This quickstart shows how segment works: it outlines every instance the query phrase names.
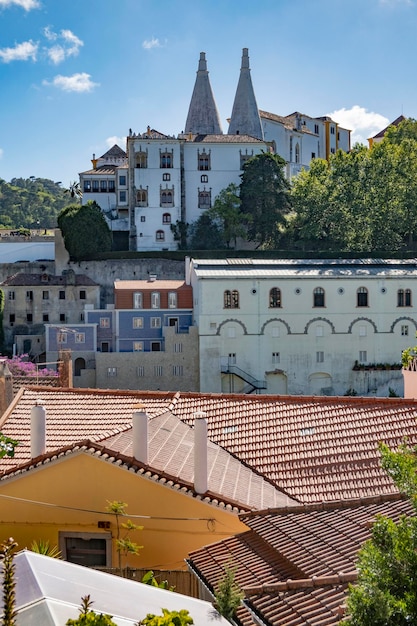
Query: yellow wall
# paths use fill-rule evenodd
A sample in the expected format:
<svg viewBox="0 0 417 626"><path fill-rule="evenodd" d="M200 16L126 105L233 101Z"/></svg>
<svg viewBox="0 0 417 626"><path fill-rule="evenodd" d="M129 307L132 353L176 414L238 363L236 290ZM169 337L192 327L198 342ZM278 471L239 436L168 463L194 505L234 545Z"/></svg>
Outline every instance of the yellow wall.
<svg viewBox="0 0 417 626"><path fill-rule="evenodd" d="M130 535L131 539L144 547L138 557L130 555L123 565L146 568L169 569L185 568L184 560L190 551L248 529L239 520L236 514L227 512L103 460L84 453L79 453L53 462L16 477L0 482L0 540L12 536L18 543L20 548L29 547L33 540L48 539L52 545L58 545L58 531L93 532L110 532L97 528L98 521L111 521L111 536L115 536L116 527L114 517L104 514L108 501L119 500L128 503L127 513L131 515L144 515L163 519L142 519L131 518L134 523L144 526L143 530ZM8 499L3 496L9 496L98 512L75 511ZM113 545L112 565L117 567L117 553ZM207 522L208 517L215 522Z"/></svg>

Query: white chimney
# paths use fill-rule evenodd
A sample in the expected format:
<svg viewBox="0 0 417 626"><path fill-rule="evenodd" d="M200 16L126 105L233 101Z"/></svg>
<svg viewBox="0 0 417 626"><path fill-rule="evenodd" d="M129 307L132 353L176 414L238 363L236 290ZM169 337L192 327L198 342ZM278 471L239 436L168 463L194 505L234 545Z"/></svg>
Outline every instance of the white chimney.
<svg viewBox="0 0 417 626"><path fill-rule="evenodd" d="M207 492L208 488L208 472L207 449L207 428L206 413L202 412L196 412L194 415L195 419L194 426L194 485L195 491L199 494L203 494Z"/></svg>
<svg viewBox="0 0 417 626"><path fill-rule="evenodd" d="M38 404L32 407L31 412L31 458L33 459L46 453L46 413L44 407Z"/></svg>
<svg viewBox="0 0 417 626"><path fill-rule="evenodd" d="M133 452L133 457L138 461L146 465L148 464L148 417L143 406L133 412L132 421L133 440L132 444Z"/></svg>

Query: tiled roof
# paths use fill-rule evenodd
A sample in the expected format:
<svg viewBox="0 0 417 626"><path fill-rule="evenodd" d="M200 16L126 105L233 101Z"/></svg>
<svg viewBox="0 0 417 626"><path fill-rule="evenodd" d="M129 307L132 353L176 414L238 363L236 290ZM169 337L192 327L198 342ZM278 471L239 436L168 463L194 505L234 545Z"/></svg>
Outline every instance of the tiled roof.
<svg viewBox="0 0 417 626"><path fill-rule="evenodd" d="M107 175L114 175L116 170L120 167L116 164L108 164L97 167L96 169L92 169L82 172L82 174Z"/></svg>
<svg viewBox="0 0 417 626"><path fill-rule="evenodd" d="M241 607L238 612L239 621L245 625L250 623L248 608L260 617L262 623L275 626L337 624L341 617L347 583L356 580L356 556L361 545L369 538L371 524L377 515L382 514L396 520L403 514L413 514L409 501L398 496L381 498L373 498L322 505L297 506L289 509L240 515L241 520L250 527L250 531L205 547L191 553L189 560L191 567L210 590L214 590L226 567L234 566L236 570L236 581L245 593L245 607Z"/></svg>
<svg viewBox="0 0 417 626"><path fill-rule="evenodd" d="M33 466L30 451L30 411L36 402L43 405L46 411L47 433L47 459L85 440L92 446L99 444L106 448L106 454L122 458L127 463L135 464L132 448L132 415L138 404L138 394L128 394L123 397L114 392L102 394L33 388L22 389L9 415L1 425L2 433L12 435L19 442L14 459L4 458L0 463L0 469L10 474ZM208 499L216 503L220 501L235 508L243 510L288 505L293 501L266 480L217 445L208 441ZM193 492L194 468L194 434L191 428L169 412L157 402L154 411L148 406L148 413L154 417L149 422L149 462L146 468L161 475L163 479L181 483ZM36 459L35 465L44 460Z"/></svg>
<svg viewBox="0 0 417 626"><path fill-rule="evenodd" d="M75 280L75 286L98 286L98 284L89 277L82 274L75 274L71 279L66 275L57 276L48 274L17 273L6 278L1 284L3 286L66 286L74 284L73 280Z"/></svg>
<svg viewBox="0 0 417 626"><path fill-rule="evenodd" d="M380 138L384 137L384 136L388 129L392 126L397 126L403 121L406 119L403 115L401 115L398 117L386 127L380 131L375 135L372 137L373 139Z"/></svg>
<svg viewBox="0 0 417 626"><path fill-rule="evenodd" d="M107 152L103 154L100 158L106 158L110 157L115 158L115 157L119 158L122 157L122 158L127 156L126 152L116 144L114 144Z"/></svg>
<svg viewBox="0 0 417 626"><path fill-rule="evenodd" d="M138 290L142 291L147 290L163 290L167 289L176 290L186 285L185 281L181 280L160 280L116 280L114 283L114 290Z"/></svg>
<svg viewBox="0 0 417 626"><path fill-rule="evenodd" d="M49 445L54 449L66 444L87 439L99 441L130 428L131 417L136 405L141 403L151 418L169 412L192 426L195 412L206 412L209 439L227 450L294 499L305 503L348 499L396 492L396 488L379 466L378 442L383 441L395 449L407 436L411 446L417 443L417 402L399 398L386 398L282 396L171 392L85 390L58 390L29 388L17 397L0 422L0 429L19 440L28 436L27 429L21 431L31 408L39 397L46 408L54 431ZM0 469L5 462L9 468L14 461L2 459ZM26 448L17 449L17 459Z"/></svg>

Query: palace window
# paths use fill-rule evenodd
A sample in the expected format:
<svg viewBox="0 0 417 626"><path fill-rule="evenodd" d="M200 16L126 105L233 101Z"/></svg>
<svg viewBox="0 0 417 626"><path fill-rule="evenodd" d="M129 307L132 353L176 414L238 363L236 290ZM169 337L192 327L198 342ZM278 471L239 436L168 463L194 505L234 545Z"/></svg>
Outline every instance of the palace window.
<svg viewBox="0 0 417 626"><path fill-rule="evenodd" d="M163 181L170 181L171 179L171 174L169 173L163 173L162 178Z"/></svg>
<svg viewBox="0 0 417 626"><path fill-rule="evenodd" d="M136 200L137 206L141 207L145 207L148 206L148 191L143 189L139 189L136 193Z"/></svg>
<svg viewBox="0 0 417 626"><path fill-rule="evenodd" d="M325 305L325 292L323 288L319 287L318 287L314 289L313 294L313 306L316 307L324 307Z"/></svg>
<svg viewBox="0 0 417 626"><path fill-rule="evenodd" d="M204 190L198 192L198 208L203 209L209 209L211 206L211 190L209 191Z"/></svg>
<svg viewBox="0 0 417 626"><path fill-rule="evenodd" d="M165 224L170 224L171 222L171 214L169 213L164 213L162 217L162 223Z"/></svg>
<svg viewBox="0 0 417 626"><path fill-rule="evenodd" d="M163 207L172 207L174 204L174 194L173 189L170 190L166 189L162 190L161 188L160 193L160 206Z"/></svg>
<svg viewBox="0 0 417 626"><path fill-rule="evenodd" d="M203 174L202 176L201 174L201 183L208 183L208 175Z"/></svg>
<svg viewBox="0 0 417 626"><path fill-rule="evenodd" d="M83 190L86 194L87 193L91 192L91 180L84 180Z"/></svg>
<svg viewBox="0 0 417 626"><path fill-rule="evenodd" d="M319 363L323 363L324 361L324 352L322 351L317 351L316 354L316 362Z"/></svg>
<svg viewBox="0 0 417 626"><path fill-rule="evenodd" d="M119 186L126 186L126 176L124 175L120 175L119 178Z"/></svg>
<svg viewBox="0 0 417 626"><path fill-rule="evenodd" d="M135 154L135 167L138 168L146 168L148 167L147 160L147 156L148 158L147 152L142 151Z"/></svg>
<svg viewBox="0 0 417 626"><path fill-rule="evenodd" d="M126 202L126 191L120 191L119 194L119 200L122 204L122 202Z"/></svg>
<svg viewBox="0 0 417 626"><path fill-rule="evenodd" d="M269 308L280 308L281 306L281 290L275 287L270 290L269 295Z"/></svg>
<svg viewBox="0 0 417 626"><path fill-rule="evenodd" d="M165 239L165 234L163 230L157 230L155 235L156 241L164 241Z"/></svg>
<svg viewBox="0 0 417 626"><path fill-rule="evenodd" d="M109 180L108 183L108 191L112 193L113 192L115 191L115 181L113 180Z"/></svg>
<svg viewBox="0 0 417 626"><path fill-rule="evenodd" d="M236 290L231 291L227 289L224 293L224 308L228 309L231 308L239 308L239 292Z"/></svg>
<svg viewBox="0 0 417 626"><path fill-rule="evenodd" d="M203 171L207 171L211 169L211 165L210 161L211 161L210 153L206 153L205 150L202 153L198 152L198 170Z"/></svg>
<svg viewBox="0 0 417 626"><path fill-rule="evenodd" d="M105 180L101 180L100 183L100 192L107 192L107 181Z"/></svg>
<svg viewBox="0 0 417 626"><path fill-rule="evenodd" d="M44 300L48 300L49 298L49 291L43 291L42 294L42 299Z"/></svg>
<svg viewBox="0 0 417 626"><path fill-rule="evenodd" d="M399 289L397 293L397 306L400 307L408 307L412 306L411 299L411 290L409 289Z"/></svg>
<svg viewBox="0 0 417 626"><path fill-rule="evenodd" d="M367 307L368 305L368 290L364 287L360 287L357 291L357 307Z"/></svg>
<svg viewBox="0 0 417 626"><path fill-rule="evenodd" d="M173 151L171 152L166 151L164 152L160 152L160 168L165 169L172 168L173 166Z"/></svg>

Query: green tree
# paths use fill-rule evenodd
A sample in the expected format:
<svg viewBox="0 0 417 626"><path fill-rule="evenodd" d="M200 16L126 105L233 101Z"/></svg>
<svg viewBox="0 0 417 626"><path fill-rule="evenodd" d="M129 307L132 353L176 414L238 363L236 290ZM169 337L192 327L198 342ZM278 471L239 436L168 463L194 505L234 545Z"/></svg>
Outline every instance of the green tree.
<svg viewBox="0 0 417 626"><path fill-rule="evenodd" d="M58 217L58 225L62 232L66 248L72 259L77 260L87 259L97 253L110 251L112 244L111 232L99 206L96 202L90 201L85 205L70 205L61 211Z"/></svg>
<svg viewBox="0 0 417 626"><path fill-rule="evenodd" d="M68 619L65 626L117 626L109 614L96 614L91 608L93 603L90 599L89 594L81 599L81 607L79 611L80 615L77 619Z"/></svg>
<svg viewBox="0 0 417 626"><path fill-rule="evenodd" d="M248 240L255 242L262 247L273 247L280 238L280 228L284 228L286 221L286 217L290 210L289 186L284 175L285 162L280 156L269 153L262 153L251 158L244 164L240 189L241 212L242 220L246 226Z"/></svg>
<svg viewBox="0 0 417 626"><path fill-rule="evenodd" d="M0 561L2 562L3 586L3 615L2 626L16 626L17 611L15 609L15 566L13 561L14 555L13 553L18 544L12 538L10 538L0 545Z"/></svg>
<svg viewBox="0 0 417 626"><path fill-rule="evenodd" d="M153 614L149 614L135 626L185 626L194 624L193 620L189 614L188 610L173 611L169 611L163 607L162 611L163 615L159 616Z"/></svg>
<svg viewBox="0 0 417 626"><path fill-rule="evenodd" d="M192 250L207 250L224 249L226 246L222 234L222 232L216 220L214 220L207 210L189 227L189 241L188 248Z"/></svg>
<svg viewBox="0 0 417 626"><path fill-rule="evenodd" d="M417 623L417 517L402 515L397 523L383 516L378 516L372 528L371 537L363 546L358 555L358 583L350 587L347 603L348 611L348 619L342 623L346 626L407 626ZM408 448L405 443L396 451L392 451L385 445L381 443L382 466L394 481L399 489L410 497L413 508L417 513L417 450Z"/></svg>
<svg viewBox="0 0 417 626"><path fill-rule="evenodd" d="M126 522L122 523L120 519L126 517L126 513L127 503L120 501L113 501L108 502L107 511L115 516L116 522L116 548L118 555L118 563L120 575L123 575L122 560L122 556L126 557L130 554L138 555L143 546L131 541L130 534L132 531L143 530L143 526L136 525L128 519Z"/></svg>
<svg viewBox="0 0 417 626"><path fill-rule="evenodd" d="M218 612L229 621L231 622L244 596L235 580L236 569L232 567L226 567L224 576L223 576L218 583L215 593L215 601L214 605Z"/></svg>
<svg viewBox="0 0 417 626"><path fill-rule="evenodd" d="M236 248L236 237L245 237L246 231L242 223L243 216L240 207L239 187L232 182L216 196L213 207L206 211L214 221L219 224L223 239L228 249L232 241Z"/></svg>

